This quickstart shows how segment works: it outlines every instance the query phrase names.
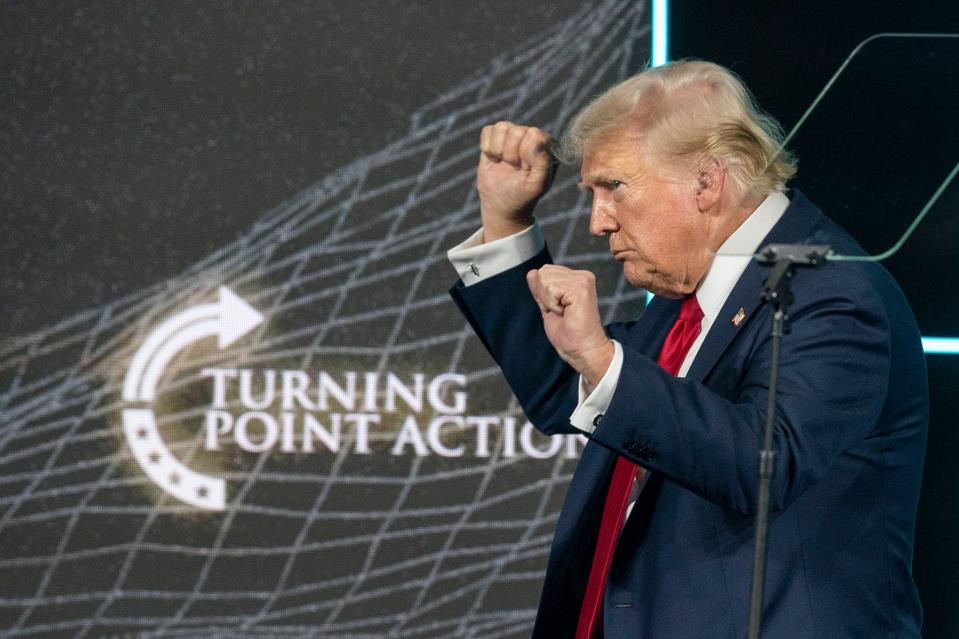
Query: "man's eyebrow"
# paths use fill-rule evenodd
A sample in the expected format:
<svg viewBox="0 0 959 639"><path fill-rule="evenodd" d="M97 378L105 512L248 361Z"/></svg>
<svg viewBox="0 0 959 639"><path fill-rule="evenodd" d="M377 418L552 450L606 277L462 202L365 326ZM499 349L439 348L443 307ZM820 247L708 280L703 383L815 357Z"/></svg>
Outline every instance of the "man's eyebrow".
<svg viewBox="0 0 959 639"><path fill-rule="evenodd" d="M606 174L596 174L585 180L582 180L577 183L577 188L581 190L591 190L593 185L610 186L617 180L614 178Z"/></svg>

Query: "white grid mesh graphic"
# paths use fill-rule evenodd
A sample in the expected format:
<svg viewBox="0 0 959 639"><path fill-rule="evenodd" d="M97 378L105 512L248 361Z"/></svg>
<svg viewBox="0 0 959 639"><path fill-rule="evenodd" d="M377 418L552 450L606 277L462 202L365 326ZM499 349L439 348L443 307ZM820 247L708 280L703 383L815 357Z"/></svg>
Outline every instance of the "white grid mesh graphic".
<svg viewBox="0 0 959 639"><path fill-rule="evenodd" d="M205 400L191 395L205 366L317 370L466 372L473 414L520 415L496 368L450 302L446 290L454 277L444 252L477 226L478 210L473 183L480 127L501 118L536 124L555 133L592 95L634 71L649 51L646 3L609 0L593 6L504 56L412 116L409 134L376 153L360 158L267 213L246 235L170 281L0 345L0 637L201 637L205 638L528 637L552 531L575 461L561 454L545 460L505 456L500 434L491 435L490 457L389 456L382 444L372 455L354 455L347 444L337 453L290 455L203 451L199 420ZM268 318L252 333L224 352L197 343L179 356L161 381L157 412L161 432L178 459L228 480L227 510L215 513L200 512L156 490L134 461L120 426L120 385L133 352L157 324L180 309L213 299L218 285L227 285ZM540 218L557 262L598 271L606 319L641 309L643 292L627 288L604 245L586 239L584 201L572 172L562 170L552 191L540 202Z"/></svg>

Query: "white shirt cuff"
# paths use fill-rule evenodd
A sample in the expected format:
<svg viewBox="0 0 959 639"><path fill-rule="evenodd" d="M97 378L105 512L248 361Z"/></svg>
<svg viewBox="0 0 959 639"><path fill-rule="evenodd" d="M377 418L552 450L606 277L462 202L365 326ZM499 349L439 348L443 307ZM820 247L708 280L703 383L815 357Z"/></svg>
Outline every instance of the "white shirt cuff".
<svg viewBox="0 0 959 639"><path fill-rule="evenodd" d="M533 225L513 235L483 244L483 229L481 228L464 241L447 252L447 257L460 276L465 286L469 286L519 265L542 251L545 246L545 241L540 227L534 221Z"/></svg>
<svg viewBox="0 0 959 639"><path fill-rule="evenodd" d="M570 417L570 423L580 430L592 434L595 430L611 402L618 383L624 359L622 347L616 340L612 340L615 351L614 356L605 374L590 394L586 393L584 386L585 382L581 376L579 386L579 396L578 405Z"/></svg>

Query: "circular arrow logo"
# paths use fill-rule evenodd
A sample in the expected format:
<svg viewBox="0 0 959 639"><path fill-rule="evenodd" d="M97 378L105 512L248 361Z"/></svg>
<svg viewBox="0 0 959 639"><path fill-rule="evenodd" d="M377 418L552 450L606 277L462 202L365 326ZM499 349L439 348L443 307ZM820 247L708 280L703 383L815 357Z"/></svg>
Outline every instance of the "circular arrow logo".
<svg viewBox="0 0 959 639"><path fill-rule="evenodd" d="M124 381L122 394L125 401L151 404L154 400L157 385L164 369L179 351L196 341L208 337L217 336L219 349L225 348L263 322L264 316L224 286L220 286L218 303L197 305L174 315L159 325L147 338L135 354ZM195 472L176 459L164 444L157 430L155 413L148 407L123 409L123 425L126 437L136 460L151 480L169 494L185 502L205 509L222 510L225 506L225 483L223 479Z"/></svg>

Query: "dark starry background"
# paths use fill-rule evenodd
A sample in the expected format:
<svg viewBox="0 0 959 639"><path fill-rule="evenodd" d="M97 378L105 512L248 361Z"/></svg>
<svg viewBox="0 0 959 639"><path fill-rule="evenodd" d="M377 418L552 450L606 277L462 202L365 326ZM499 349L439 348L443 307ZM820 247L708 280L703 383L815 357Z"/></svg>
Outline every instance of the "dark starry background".
<svg viewBox="0 0 959 639"><path fill-rule="evenodd" d="M173 276L216 249L236 239L261 214L343 164L378 149L405 133L410 113L468 77L492 59L573 14L583 5L576 0L525 3L503 0L409 2L400 0L161 2L119 0L115 2L3 2L0 13L0 340L28 332Z"/></svg>

